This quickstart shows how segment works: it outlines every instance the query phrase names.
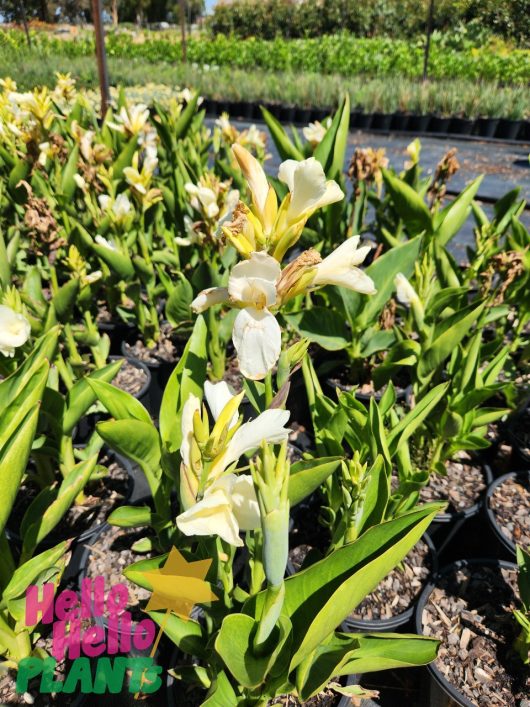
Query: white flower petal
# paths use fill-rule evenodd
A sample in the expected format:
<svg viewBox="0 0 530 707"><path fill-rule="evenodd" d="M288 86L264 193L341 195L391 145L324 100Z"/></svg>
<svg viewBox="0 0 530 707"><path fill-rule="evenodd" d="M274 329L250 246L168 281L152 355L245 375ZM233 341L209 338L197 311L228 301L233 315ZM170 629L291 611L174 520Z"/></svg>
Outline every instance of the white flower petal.
<svg viewBox="0 0 530 707"><path fill-rule="evenodd" d="M217 535L230 544L236 546L242 546L243 542L239 536L239 529L236 518L232 510L230 499L224 490L220 488L211 493L206 494L202 500L177 517L176 522L180 530L187 536L198 535Z"/></svg>
<svg viewBox="0 0 530 707"><path fill-rule="evenodd" d="M225 381L214 383L206 381L204 385L204 391L207 402L215 421L218 419L223 409L235 396ZM239 415L235 412L229 427L231 427L236 424Z"/></svg>
<svg viewBox="0 0 530 707"><path fill-rule="evenodd" d="M240 530L244 531L253 530L261 526L260 512L253 481L251 475L237 475L232 487L231 496L232 509L237 521Z"/></svg>
<svg viewBox="0 0 530 707"><path fill-rule="evenodd" d="M192 310L196 313L200 313L212 306L227 301L229 296L227 288L217 287L204 290L198 294L198 296L192 301L191 306Z"/></svg>
<svg viewBox="0 0 530 707"><path fill-rule="evenodd" d="M27 342L31 332L30 322L21 314L16 312L6 305L0 305L0 350L4 355L12 357L14 354L14 349L21 346Z"/></svg>
<svg viewBox="0 0 530 707"><path fill-rule="evenodd" d="M291 199L287 213L287 219L292 222L296 221L303 217L307 217L317 209L340 200L345 196L337 183L331 180L327 181L322 165L314 157L302 161L288 160L280 165L278 176L289 188Z"/></svg>
<svg viewBox="0 0 530 707"><path fill-rule="evenodd" d="M376 290L372 279L360 270L356 266L363 262L370 249L369 245L357 248L360 238L359 236L353 236L345 241L321 262L316 267L315 276L311 284L315 286L321 286L329 284L341 286L366 294L374 294Z"/></svg>
<svg viewBox="0 0 530 707"><path fill-rule="evenodd" d="M276 283L281 273L281 266L273 257L264 252L253 252L248 260L242 261L233 267L229 277L228 290L231 299L241 303L265 307L275 305L277 298Z"/></svg>
<svg viewBox="0 0 530 707"><path fill-rule="evenodd" d="M220 473L247 452L252 451L260 446L263 441L275 444L279 444L286 440L290 431L284 427L287 423L290 415L290 411L278 409L269 409L262 413L255 419L243 424L235 433L229 443L226 451L222 459L222 465L216 465L215 473Z"/></svg>
<svg viewBox="0 0 530 707"><path fill-rule="evenodd" d="M239 312L234 323L232 335L233 342L238 355L240 370L245 377L254 380L262 380L277 362L281 352L281 329L274 316L267 309L259 310L252 307L247 307Z"/></svg>
<svg viewBox="0 0 530 707"><path fill-rule="evenodd" d="M414 301L418 299L418 295L406 277L402 273L398 273L394 279L394 284L396 288L396 294L397 298L402 304L409 305Z"/></svg>
<svg viewBox="0 0 530 707"><path fill-rule="evenodd" d="M196 411L200 411L201 407L200 400L194 395L190 393L182 409L181 426L182 440L180 450L182 462L191 470L190 448L193 435L193 418Z"/></svg>
<svg viewBox="0 0 530 707"><path fill-rule="evenodd" d="M236 142L232 147L233 152L245 177L254 199L255 204L262 215L264 214L267 198L269 191L269 185L264 170L258 161L244 148Z"/></svg>

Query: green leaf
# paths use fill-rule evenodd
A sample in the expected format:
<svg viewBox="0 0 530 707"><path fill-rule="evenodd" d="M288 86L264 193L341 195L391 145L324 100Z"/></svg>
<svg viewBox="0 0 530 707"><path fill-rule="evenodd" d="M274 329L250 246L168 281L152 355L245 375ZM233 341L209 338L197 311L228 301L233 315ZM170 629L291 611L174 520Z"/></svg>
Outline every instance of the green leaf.
<svg viewBox="0 0 530 707"><path fill-rule="evenodd" d="M166 303L165 311L168 321L175 327L180 326L183 322L191 320L192 316L190 305L193 299L193 288L187 279L181 278L171 292Z"/></svg>
<svg viewBox="0 0 530 707"><path fill-rule="evenodd" d="M336 471L341 461L340 457L325 457L313 460L304 460L297 462L291 466L289 482L288 496L291 507L296 505L306 498L322 484L330 475Z"/></svg>
<svg viewBox="0 0 530 707"><path fill-rule="evenodd" d="M167 382L162 401L159 420L160 432L165 454L175 455L180 448L181 440L181 425L180 421L182 408L191 393L201 400L203 387L206 376L207 354L206 342L207 334L207 328L203 317L199 316L196 321L191 335L187 343L182 356Z"/></svg>
<svg viewBox="0 0 530 707"><path fill-rule="evenodd" d="M107 382L93 378L87 377L87 382L97 398L106 408L112 417L116 419L135 419L150 424L151 420L150 416L147 410L138 400L128 393Z"/></svg>
<svg viewBox="0 0 530 707"><path fill-rule="evenodd" d="M410 236L415 236L424 231L428 233L432 232L432 220L430 212L427 206L420 195L410 186L398 177L384 168L382 171L387 193L391 198L391 203L395 208L399 216L403 221L406 229Z"/></svg>
<svg viewBox="0 0 530 707"><path fill-rule="evenodd" d="M54 308L58 321L63 322L69 318L76 301L79 291L79 278L73 278L60 287L53 297L51 303Z"/></svg>
<svg viewBox="0 0 530 707"><path fill-rule="evenodd" d="M99 380L108 382L114 379L124 360L118 360L102 368L95 371L88 376L77 381L67 394L66 403L67 408L62 423L63 434L69 436L82 417L96 400L96 394L90 386L88 381Z"/></svg>
<svg viewBox="0 0 530 707"><path fill-rule="evenodd" d="M76 144L71 151L67 162L64 168L61 179L61 189L62 193L66 198L67 200L71 200L74 194L76 187L74 177L77 172L79 156L79 146Z"/></svg>
<svg viewBox="0 0 530 707"><path fill-rule="evenodd" d="M24 594L26 590L43 572L51 567L60 559L65 555L70 545L70 541L64 541L32 558L16 569L9 583L3 593L2 597L5 601L17 598Z"/></svg>
<svg viewBox="0 0 530 707"><path fill-rule="evenodd" d="M346 634L337 632L325 645L319 646L311 656L298 667L296 678L297 690L301 699L305 701L320 691L333 676L358 674L396 668L401 668L425 665L436 658L439 641L425 637L395 634Z"/></svg>
<svg viewBox="0 0 530 707"><path fill-rule="evenodd" d="M224 671L218 672L206 699L202 703L202 707L236 707L238 703L238 700L234 690L229 680Z"/></svg>
<svg viewBox="0 0 530 707"><path fill-rule="evenodd" d="M253 648L253 638L257 624L251 617L244 614L231 614L224 617L221 629L215 641L215 649L229 670L240 685L247 688L255 688L264 683L275 662L290 636L290 622L285 616L281 617L269 640L269 650L255 654Z"/></svg>
<svg viewBox="0 0 530 707"><path fill-rule="evenodd" d="M21 556L21 562L29 559L38 545L56 526L64 516L72 504L77 495L81 492L88 481L97 463L97 453L87 460L82 461L73 468L62 482L55 500L49 505L41 516L36 516L34 523L29 526L24 535Z"/></svg>
<svg viewBox="0 0 530 707"><path fill-rule="evenodd" d="M114 420L97 423L97 432L108 445L113 449L139 465L145 473L152 495L157 499L157 493L160 485L161 471L160 465L161 453L159 436L154 424L132 419L124 420Z"/></svg>
<svg viewBox="0 0 530 707"><path fill-rule="evenodd" d="M292 159L298 161L304 160L304 156L295 146L289 138L283 127L275 117L265 108L262 105L260 108L265 122L268 128L280 156L282 160Z"/></svg>
<svg viewBox="0 0 530 707"><path fill-rule="evenodd" d="M390 479L385 466L383 457L379 454L374 463L366 475L366 483L364 488L363 499L359 515L356 521L356 528L359 535L366 531L369 528L381 522L384 517L390 493Z"/></svg>
<svg viewBox="0 0 530 707"><path fill-rule="evenodd" d="M164 632L175 645L186 654L199 657L204 657L206 652L207 636L203 635L201 627L197 621L190 619L186 621L173 613L155 611L151 611L147 613L158 625L164 627Z"/></svg>
<svg viewBox="0 0 530 707"><path fill-rule="evenodd" d="M107 520L110 525L121 527L144 527L153 525L153 516L150 506L121 506L112 511Z"/></svg>
<svg viewBox="0 0 530 707"><path fill-rule="evenodd" d="M192 122L195 115L200 94L197 92L187 104L185 108L182 112L173 129L173 136L175 140L180 140L184 138Z"/></svg>
<svg viewBox="0 0 530 707"><path fill-rule="evenodd" d="M10 513L24 473L26 468L36 430L39 411L39 406L35 405L28 413L16 431L0 451L0 533L3 529Z"/></svg>
<svg viewBox="0 0 530 707"><path fill-rule="evenodd" d="M468 336L472 326L481 314L484 308L484 303L469 311L469 307L449 317L436 327L434 331L431 343L423 353L419 361L418 370L418 374L421 379L426 379L440 365L448 358L464 338Z"/></svg>
<svg viewBox="0 0 530 707"><path fill-rule="evenodd" d="M441 219L439 225L437 226L435 236L441 245L446 245L458 232L464 224L470 214L471 204L477 193L484 176L480 175L463 190L453 202L452 202L438 215Z"/></svg>
<svg viewBox="0 0 530 707"><path fill-rule="evenodd" d="M116 180L121 180L123 177L123 172L125 168L131 166L134 154L138 146L138 138L135 134L126 144L116 159L113 164L112 171L112 177Z"/></svg>
<svg viewBox="0 0 530 707"><path fill-rule="evenodd" d="M432 389L423 397L417 403L392 429L388 435L388 443L391 457L397 450L420 426L444 396L450 385L450 381L439 385Z"/></svg>
<svg viewBox="0 0 530 707"><path fill-rule="evenodd" d="M351 343L351 336L347 329L345 321L336 311L327 309L322 307L314 307L297 313L285 314L284 317L291 326L302 336L330 351L340 350L345 348Z"/></svg>
<svg viewBox="0 0 530 707"><path fill-rule="evenodd" d="M376 294L368 296L360 294L344 288L339 289L348 317L355 330L364 330L371 324L377 321L383 308L390 298L395 288L394 283L395 276L401 271L407 278L411 276L414 270L414 266L419 254L422 239L418 236L392 249L377 259L365 271L372 279L377 290Z"/></svg>
<svg viewBox="0 0 530 707"><path fill-rule="evenodd" d="M288 578L285 582L284 612L291 620L293 628L293 652L289 672L295 668L323 643L354 609L405 556L421 537L434 517L446 506L442 503L425 505L404 515L371 528L353 543L341 547L306 569ZM244 611L255 616L260 614L265 597L263 591L244 605Z"/></svg>

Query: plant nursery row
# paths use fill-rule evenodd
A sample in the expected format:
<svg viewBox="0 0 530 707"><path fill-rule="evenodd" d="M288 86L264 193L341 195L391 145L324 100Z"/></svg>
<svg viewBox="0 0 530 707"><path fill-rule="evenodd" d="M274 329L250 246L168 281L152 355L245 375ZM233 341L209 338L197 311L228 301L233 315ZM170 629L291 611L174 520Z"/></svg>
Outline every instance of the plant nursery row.
<svg viewBox="0 0 530 707"><path fill-rule="evenodd" d="M102 119L68 74L59 74L55 87L20 91L8 76L0 81L0 614L0 704L130 704L235 706L356 704L385 697L385 671L406 675L423 665L426 688L417 705L431 704L440 689L459 705L525 707L530 699L530 374L530 236L525 202L515 187L486 212L480 204L481 176L449 199L448 184L460 167L451 148L431 173L422 167L421 141L412 138L401 168L390 168L385 151L348 145L351 108L347 95L337 110L297 130L263 110L268 131L238 127L225 112L207 127L199 93L185 88L163 102L135 103L119 90ZM463 262L457 262L451 248L471 220L474 236ZM270 139L283 161L273 174L267 162Z"/></svg>

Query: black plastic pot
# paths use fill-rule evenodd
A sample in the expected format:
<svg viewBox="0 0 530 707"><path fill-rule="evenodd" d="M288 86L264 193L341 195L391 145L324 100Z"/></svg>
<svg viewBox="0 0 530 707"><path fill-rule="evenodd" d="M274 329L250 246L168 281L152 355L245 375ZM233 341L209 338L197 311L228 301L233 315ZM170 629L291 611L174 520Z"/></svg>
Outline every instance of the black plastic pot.
<svg viewBox="0 0 530 707"><path fill-rule="evenodd" d="M366 130L370 129L372 122L372 114L367 113L359 112L356 119L356 127L362 130Z"/></svg>
<svg viewBox="0 0 530 707"><path fill-rule="evenodd" d="M492 118L478 117L475 121L474 133L482 137L492 138L495 134L499 123L499 118Z"/></svg>
<svg viewBox="0 0 530 707"><path fill-rule="evenodd" d="M466 135L470 135L472 131L474 125L474 121L470 119L459 117L452 117L449 127L449 132L453 134Z"/></svg>
<svg viewBox="0 0 530 707"><path fill-rule="evenodd" d="M132 361L141 363L147 367L151 375L151 379L148 394L148 402L150 411L154 417L158 417L163 394L168 380L177 362L170 362L161 360L154 362L144 362L137 359L129 353L125 347L126 342L122 343L122 354Z"/></svg>
<svg viewBox="0 0 530 707"><path fill-rule="evenodd" d="M437 515L429 528L429 533L436 547L439 554L440 554L449 548L451 542L465 523L479 516L483 502L483 497L481 497L471 506L461 511L455 512L445 512ZM480 458L476 457L472 460L480 466L483 472L485 481L487 488L493 482L493 474L489 465L481 462Z"/></svg>
<svg viewBox="0 0 530 707"><path fill-rule="evenodd" d="M122 341L132 339L136 333L136 327L121 321L114 321L112 322L97 322L98 329L101 334L108 334L110 341L110 355L120 355L121 353Z"/></svg>
<svg viewBox="0 0 530 707"><path fill-rule="evenodd" d="M252 120L256 116L260 116L260 112L258 107L254 103L246 101L241 103L241 111L243 119Z"/></svg>
<svg viewBox="0 0 530 707"><path fill-rule="evenodd" d="M500 560L496 560L488 558L477 558L470 560L461 560L444 567L437 575L433 576L431 580L424 589L418 600L414 619L416 632L419 634L423 634L423 623L422 619L423 611L432 592L436 587L438 579L443 576L463 568L477 566L490 566L505 569L512 569L517 570L517 566L513 563ZM476 704L471 702L450 683L446 679L434 662L426 666L435 684L441 688L444 693L460 707L476 707Z"/></svg>
<svg viewBox="0 0 530 707"><path fill-rule="evenodd" d="M418 600L417 598L406 610L388 619L370 620L358 620L350 618L345 619L344 624L348 632L391 632L403 627L412 622L414 616L416 604ZM430 577L434 575L438 572L438 554L434 545L429 535L426 532L421 539L429 546L432 569L425 583L430 582Z"/></svg>
<svg viewBox="0 0 530 707"><path fill-rule="evenodd" d="M166 701L167 707L181 707L181 705L186 703L179 690L179 681L176 680L167 672L166 683ZM182 662L182 652L176 647L169 660L168 667L171 668ZM355 675L349 675L344 677L343 685L350 686L358 683L359 676ZM341 696L335 707L351 707L352 703L350 698L346 696Z"/></svg>
<svg viewBox="0 0 530 707"><path fill-rule="evenodd" d="M496 138L511 140L517 139L519 133L522 126L523 122L522 120L513 120L502 118L499 121L495 135Z"/></svg>
<svg viewBox="0 0 530 707"><path fill-rule="evenodd" d="M515 479L530 489L530 471L521 471L508 473L494 480L490 485L487 491L484 501L484 507L488 521L497 539L510 558L516 558L516 545L511 539L504 534L495 514L490 505L491 498L496 489L508 480Z"/></svg>
<svg viewBox="0 0 530 707"><path fill-rule="evenodd" d="M310 122L311 118L311 110L308 108L295 108L295 115L294 119L296 123L306 125Z"/></svg>
<svg viewBox="0 0 530 707"><path fill-rule="evenodd" d="M431 115L411 115L409 119L408 127L408 131L420 134L431 131L430 130Z"/></svg>
<svg viewBox="0 0 530 707"><path fill-rule="evenodd" d="M389 113L374 112L372 116L372 120L371 129L381 131L389 131L391 124L393 115Z"/></svg>
<svg viewBox="0 0 530 707"><path fill-rule="evenodd" d="M151 372L145 364L137 359L125 355L111 355L108 360L113 361L124 359L130 364L144 371L147 377L146 381L138 393L132 396L137 399L149 410L151 409L150 396L150 391L152 383L152 377ZM87 443L95 429L96 423L107 417L106 413L101 413L97 412L88 414L82 417L79 421L75 429L75 441L82 444Z"/></svg>
<svg viewBox="0 0 530 707"><path fill-rule="evenodd" d="M392 116L391 124L390 127L392 131L406 131L410 129L409 126L411 117L410 114L402 112L395 112Z"/></svg>
<svg viewBox="0 0 530 707"><path fill-rule="evenodd" d="M295 116L295 106L282 105L279 112L279 121L286 123L293 123Z"/></svg>
<svg viewBox="0 0 530 707"><path fill-rule="evenodd" d="M442 133L444 134L448 132L451 119L452 118L433 115L431 118L428 131L434 133Z"/></svg>

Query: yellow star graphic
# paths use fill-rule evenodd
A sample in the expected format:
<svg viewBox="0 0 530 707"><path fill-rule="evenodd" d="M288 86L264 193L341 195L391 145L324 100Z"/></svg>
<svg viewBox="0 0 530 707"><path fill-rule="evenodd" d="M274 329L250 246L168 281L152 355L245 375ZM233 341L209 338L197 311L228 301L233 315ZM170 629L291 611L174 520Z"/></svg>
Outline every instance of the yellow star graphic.
<svg viewBox="0 0 530 707"><path fill-rule="evenodd" d="M170 552L164 566L156 570L142 573L154 590L145 610L148 611L164 609L173 612L187 621L195 604L215 601L219 598L211 591L210 584L204 580L213 559L210 559L188 562L174 546Z"/></svg>
<svg viewBox="0 0 530 707"><path fill-rule="evenodd" d="M211 558L203 560L188 562L175 547L172 547L165 563L161 568L147 572L141 573L148 581L152 588L152 594L144 611L150 611L166 609L166 614L162 622L157 636L152 648L150 656L153 657L168 619L172 612L187 621L195 604L219 600L217 596L212 592L210 583L204 580L212 561ZM140 691L135 696L136 701L139 697ZM141 683L143 685L143 673Z"/></svg>

